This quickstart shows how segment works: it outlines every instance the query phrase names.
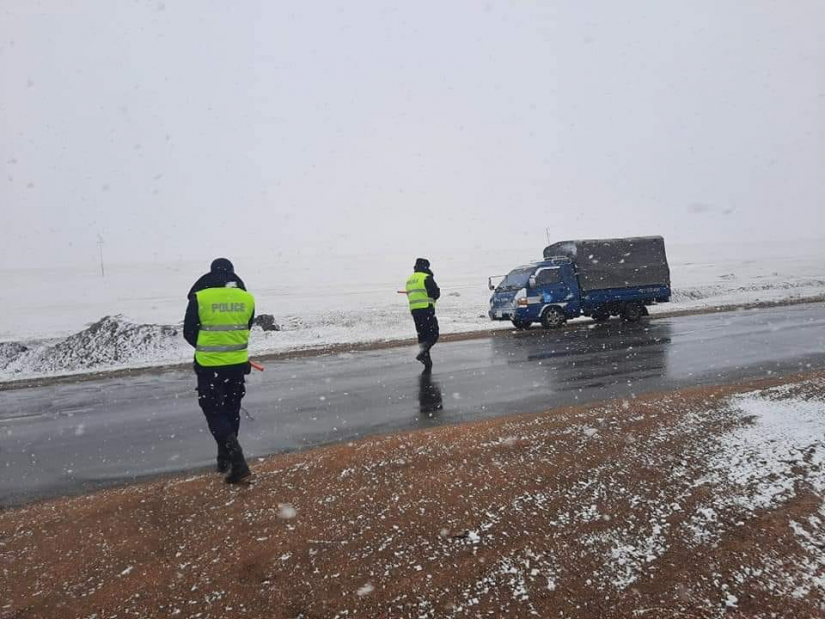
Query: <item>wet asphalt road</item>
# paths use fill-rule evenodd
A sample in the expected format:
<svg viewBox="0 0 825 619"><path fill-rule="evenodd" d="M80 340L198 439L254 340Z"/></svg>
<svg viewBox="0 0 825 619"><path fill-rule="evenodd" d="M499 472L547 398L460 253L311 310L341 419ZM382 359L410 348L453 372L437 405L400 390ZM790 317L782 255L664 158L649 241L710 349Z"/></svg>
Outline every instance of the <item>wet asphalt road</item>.
<svg viewBox="0 0 825 619"><path fill-rule="evenodd" d="M260 456L368 435L516 413L540 411L558 406L702 384L716 384L825 367L825 303L653 320L637 324L581 324L565 330L504 333L499 337L441 344L434 349L435 369L430 380L422 377L411 347L270 362L265 373L251 375L244 404L255 420L242 418L241 439L248 456ZM211 466L214 461L214 444L196 402L192 372L170 371L162 375L144 375L0 392L0 506L14 505L45 496L67 494L159 474Z"/></svg>

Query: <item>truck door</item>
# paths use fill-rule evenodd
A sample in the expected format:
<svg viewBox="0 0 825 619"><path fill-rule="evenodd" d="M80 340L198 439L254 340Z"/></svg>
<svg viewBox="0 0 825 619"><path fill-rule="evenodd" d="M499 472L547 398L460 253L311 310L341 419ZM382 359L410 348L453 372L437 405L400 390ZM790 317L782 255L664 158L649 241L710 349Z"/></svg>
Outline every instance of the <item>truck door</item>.
<svg viewBox="0 0 825 619"><path fill-rule="evenodd" d="M558 267L546 267L538 270L535 275L535 292L541 299L541 303L545 304L550 303L566 303L569 295L569 289L561 275L561 269Z"/></svg>

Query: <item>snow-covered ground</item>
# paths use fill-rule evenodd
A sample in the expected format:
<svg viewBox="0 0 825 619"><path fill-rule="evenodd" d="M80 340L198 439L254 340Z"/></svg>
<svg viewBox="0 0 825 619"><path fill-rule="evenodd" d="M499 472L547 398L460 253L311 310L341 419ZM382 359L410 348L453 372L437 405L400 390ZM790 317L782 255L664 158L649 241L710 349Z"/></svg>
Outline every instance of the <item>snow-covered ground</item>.
<svg viewBox="0 0 825 619"><path fill-rule="evenodd" d="M0 327L0 381L34 376L183 362L192 356L180 333L188 288L208 265L194 262L156 263L109 265L104 278L95 269L0 270L5 285L0 290L0 303L7 309ZM258 313L272 313L283 330L276 332L255 332L251 346L254 355L339 344L390 341L414 336L404 297L399 295L415 257L392 255L373 256L365 253L351 256L304 255L300 256L267 255L259 259L235 259L236 268L256 297ZM825 243L816 241L775 244L668 245L674 292L673 302L652 311L688 309L812 297L825 294ZM490 323L486 314L488 299L487 278L539 257L541 245L534 248L479 249L476 254L428 255L444 294L438 310L443 334L509 327L509 323Z"/></svg>
<svg viewBox="0 0 825 619"><path fill-rule="evenodd" d="M721 608L736 608L739 600L760 589L790 599L822 600L825 593L825 502L825 443L825 402L822 397L822 378L732 395L705 410L688 411L677 425L661 429L653 441L665 443L691 437L669 469L668 489L683 498L701 496L705 497L688 509L677 501L661 501L652 509L656 518L632 531L626 528L597 537L610 540L614 545L605 566L606 577L620 588L626 588L646 574L654 557L661 557L677 543L695 549L718 546L725 537L736 536L736 530L770 512L778 512L804 495L811 497L813 513L798 521L790 517L788 531L779 530L792 540L787 552L795 553L794 561L782 560L767 540L756 565L747 560L718 582ZM708 428L715 425L726 429L716 436L708 436ZM671 527L675 518L680 521L679 527Z"/></svg>
<svg viewBox="0 0 825 619"><path fill-rule="evenodd" d="M763 564L754 569L744 570L734 576L737 582L747 587L756 578L766 581L771 589L797 599L807 598L813 591L820 600L825 593L825 502L825 445L822 440L825 429L825 404L821 397L811 397L808 393L811 383L796 385L785 385L764 391L738 395L731 398L730 407L732 413L746 419L749 423L722 437L719 442L721 450L709 459L707 476L696 483L711 484L726 488L727 492L714 495L706 507L698 510L701 538L715 539L723 533L722 514L737 511L747 517L764 510L774 510L804 492L810 492L819 503L816 513L800 521L790 520L794 541L798 544L801 556L795 564L787 565L766 553Z"/></svg>

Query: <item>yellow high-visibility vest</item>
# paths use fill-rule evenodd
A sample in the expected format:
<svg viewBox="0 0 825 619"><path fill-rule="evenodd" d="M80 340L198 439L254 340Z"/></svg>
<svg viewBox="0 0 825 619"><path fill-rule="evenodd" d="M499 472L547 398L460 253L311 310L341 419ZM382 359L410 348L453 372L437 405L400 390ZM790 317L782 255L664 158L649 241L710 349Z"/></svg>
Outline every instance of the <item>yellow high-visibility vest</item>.
<svg viewBox="0 0 825 619"><path fill-rule="evenodd" d="M195 358L199 365L209 367L241 364L248 361L249 322L254 312L254 296L238 287L204 289L196 293L200 324L196 347Z"/></svg>
<svg viewBox="0 0 825 619"><path fill-rule="evenodd" d="M429 297L425 284L426 277L430 277L427 273L414 272L407 281L406 286L407 296L410 310L423 309L433 306L434 308L436 302L434 298Z"/></svg>

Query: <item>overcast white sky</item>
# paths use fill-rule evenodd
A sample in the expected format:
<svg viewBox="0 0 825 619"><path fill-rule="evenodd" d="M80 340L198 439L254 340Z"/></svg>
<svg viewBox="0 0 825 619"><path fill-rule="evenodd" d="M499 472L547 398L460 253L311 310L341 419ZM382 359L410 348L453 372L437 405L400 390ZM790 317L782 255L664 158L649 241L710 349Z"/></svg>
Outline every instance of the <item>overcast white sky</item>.
<svg viewBox="0 0 825 619"><path fill-rule="evenodd" d="M820 1L558 2L273 2L4 0L0 6L0 265L7 267L94 263L97 233L104 235L109 260L171 260L285 252L365 253L469 251L496 243L529 248L526 258L539 254L548 225L554 239L660 233L672 241L825 237L825 3Z"/></svg>

